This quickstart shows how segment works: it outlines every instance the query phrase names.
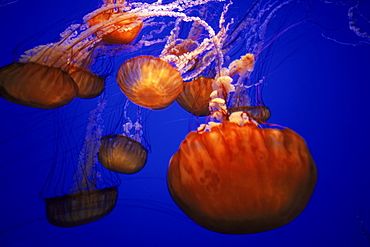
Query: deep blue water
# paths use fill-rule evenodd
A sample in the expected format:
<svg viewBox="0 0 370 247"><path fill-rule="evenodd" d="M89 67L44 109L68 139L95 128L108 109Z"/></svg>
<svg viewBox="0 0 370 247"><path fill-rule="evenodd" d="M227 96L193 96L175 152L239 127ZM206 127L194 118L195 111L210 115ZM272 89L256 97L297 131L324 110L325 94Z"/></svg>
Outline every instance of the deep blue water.
<svg viewBox="0 0 370 247"><path fill-rule="evenodd" d="M95 107L96 100L76 100L71 104L58 110L42 110L16 105L0 98L0 209L0 246L162 246L298 246L303 247L318 246L370 246L370 132L367 127L370 103L370 41L356 36L348 27L347 10L357 3L337 4L312 1L312 5L303 4L296 14L308 13L307 20L286 32L276 40L268 56L268 67L258 74L266 76L263 89L264 103L271 109L272 115L268 122L286 126L296 131L306 140L318 168L318 182L312 198L302 214L286 226L266 232L248 235L230 235L215 233L202 228L187 218L173 202L166 188L166 170L170 159L190 129L194 129L196 119L184 111L175 103L167 109L159 111L144 111L146 136L151 146L148 162L143 170L133 175L120 175L119 200L115 209L106 217L96 222L73 228L61 228L50 225L45 218L45 204L40 194L56 156L71 148L79 150L89 111ZM0 7L0 25L1 29L0 50L0 67L11 63L15 57L13 52L50 42L72 22L79 23L83 15L99 6L99 1L80 0L56 2L39 0L33 1L19 0ZM271 32L280 32L278 23L296 23L299 19L291 9L285 13L283 8L276 18L271 21ZM370 3L364 0L359 7L365 17L370 18ZM241 7L240 14L247 10L248 1L239 0L234 2ZM113 122L117 116L112 108L106 108L106 113ZM358 26L370 33L369 23L359 21ZM107 83L114 86L114 76L110 76ZM57 138L64 144L56 148ZM108 119L103 125L113 128ZM64 137L56 137L54 133L63 133ZM57 180L56 184L69 181Z"/></svg>

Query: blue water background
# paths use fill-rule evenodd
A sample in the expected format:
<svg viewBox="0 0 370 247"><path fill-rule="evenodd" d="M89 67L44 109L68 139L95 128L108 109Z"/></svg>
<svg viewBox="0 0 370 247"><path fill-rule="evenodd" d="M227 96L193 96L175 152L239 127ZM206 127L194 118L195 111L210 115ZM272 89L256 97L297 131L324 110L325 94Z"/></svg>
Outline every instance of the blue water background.
<svg viewBox="0 0 370 247"><path fill-rule="evenodd" d="M370 246L370 132L368 127L370 108L370 44L358 44L364 40L356 37L348 28L347 10L351 5L326 4L318 1L314 1L310 17L319 25L303 23L285 33L273 49L263 91L264 102L271 109L272 115L268 122L289 127L305 138L318 168L318 183L309 205L299 217L284 227L263 233L248 235L228 235L211 232L190 221L172 201L167 190L165 177L169 160L191 128L194 118L184 111L175 103L166 110L149 113L146 121L147 135L152 149L146 166L140 173L129 176L122 174L118 205L112 213L97 222L74 228L60 228L50 225L45 218L45 206L40 194L48 174L55 149L49 135L57 128L64 128L52 113L15 105L0 98L0 230L0 246L31 246L35 247L90 246L242 246L326 247ZM63 1L19 0L0 8L0 67L10 63L14 60L13 50L18 46L30 48L29 44L47 29L48 36L37 39L44 44L50 42L69 24L81 21L82 16L98 6L100 2L84 0L77 1L67 0ZM86 115L76 117L72 126L85 126L88 112L94 104L87 101L77 100L72 104ZM369 18L370 4L365 2L362 7ZM241 7L240 12L245 11L245 1L234 1ZM290 21L289 14L279 16L280 20ZM66 117L74 118L71 105Z"/></svg>

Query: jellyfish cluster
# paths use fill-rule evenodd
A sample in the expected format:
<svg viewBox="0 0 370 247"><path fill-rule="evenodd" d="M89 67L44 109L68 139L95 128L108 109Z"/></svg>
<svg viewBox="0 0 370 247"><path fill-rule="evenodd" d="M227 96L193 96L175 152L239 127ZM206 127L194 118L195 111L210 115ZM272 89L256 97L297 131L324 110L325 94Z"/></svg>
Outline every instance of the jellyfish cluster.
<svg viewBox="0 0 370 247"><path fill-rule="evenodd" d="M294 219L303 211L310 199L315 187L317 176L316 166L304 139L292 130L278 125L266 123L271 114L269 108L263 104L261 92L264 80L253 72L261 61L260 54L275 40L266 38L269 23L279 10L294 1L278 1L268 0L255 2L245 16L239 19L233 17L233 2L225 0L186 0L146 2L134 2L122 0L105 0L97 9L85 15L80 24L73 24L61 33L59 41L37 46L24 52L15 62L0 68L0 96L15 104L48 110L62 108L76 100L98 98L98 106L89 112L89 122L86 126L84 144L78 155L78 161L70 172L56 168L51 170L51 174L69 173L74 182L60 191L54 175L49 176L42 194L46 203L47 220L55 226L70 227L82 225L101 219L114 209L118 196L117 188L120 184L116 173L133 174L142 170L150 157L143 133L144 122L140 115L140 111L154 111L166 109L176 101L183 109L196 118L204 117L204 122L195 130L189 133L169 162L167 177L168 190L173 200L188 217L201 226L212 231L229 234L248 234L266 231L286 225ZM120 133L105 133L101 116L107 103L110 99L105 80L109 76L113 76L126 101L117 107L123 108L124 121ZM117 69L108 68L101 70L109 73L98 74L92 69L102 57L108 60L123 56L124 60ZM136 122L131 120L127 111L129 105L137 105ZM50 188L58 193L48 193Z"/></svg>

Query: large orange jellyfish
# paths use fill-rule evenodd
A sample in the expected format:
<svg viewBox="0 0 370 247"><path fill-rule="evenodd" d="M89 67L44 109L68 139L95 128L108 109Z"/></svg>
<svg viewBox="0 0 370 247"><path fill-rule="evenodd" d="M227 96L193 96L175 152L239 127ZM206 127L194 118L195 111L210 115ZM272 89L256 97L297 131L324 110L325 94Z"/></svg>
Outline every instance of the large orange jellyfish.
<svg viewBox="0 0 370 247"><path fill-rule="evenodd" d="M232 84L233 80L229 75L223 75L215 78L212 84L214 90L210 96L211 123L199 127L198 132L191 132L181 144L179 149L171 159L167 176L167 181L170 194L179 207L193 220L200 225L212 231L231 234L248 234L271 230L287 224L299 215L307 205L315 187L317 176L316 166L302 137L288 128L280 128L274 125L262 124L265 110L261 105L253 114L253 106L234 107L229 110L225 101L230 93L239 94Z"/></svg>
<svg viewBox="0 0 370 247"><path fill-rule="evenodd" d="M216 232L230 234L249 234L271 230L285 225L297 217L305 208L315 188L317 177L317 170L309 150L303 138L290 129L264 123L270 116L270 110L263 105L261 94L262 79L256 79L251 76L264 45L265 27L276 11L284 5L276 3L273 8L262 10L257 2L257 7L249 12L260 11L253 22L239 25L229 36L232 41L236 35L244 35L246 39L237 50L244 49L245 55L228 63L220 57L213 66L218 70L212 84L209 103L210 116L208 124L200 126L197 131L189 133L169 162L167 177L168 189L173 199L183 212L202 227ZM231 54L236 49L221 36L215 36L219 41L214 43L221 46L224 54ZM254 25L261 25L260 32L253 33Z"/></svg>
<svg viewBox="0 0 370 247"><path fill-rule="evenodd" d="M210 132L191 132L182 143L179 149L171 159L168 171L168 187L173 199L184 212L199 225L216 232L234 234L242 234L262 232L283 226L291 221L300 214L307 204L315 187L317 174L314 162L304 141L300 136L290 129L260 128L252 124L239 125L231 122L226 122L211 128Z"/></svg>

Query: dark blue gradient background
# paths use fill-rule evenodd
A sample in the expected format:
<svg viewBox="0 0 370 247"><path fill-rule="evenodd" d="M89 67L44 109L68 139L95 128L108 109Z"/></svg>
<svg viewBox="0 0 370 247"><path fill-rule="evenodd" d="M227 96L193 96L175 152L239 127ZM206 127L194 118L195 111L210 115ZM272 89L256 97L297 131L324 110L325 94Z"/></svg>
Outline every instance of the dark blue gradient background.
<svg viewBox="0 0 370 247"><path fill-rule="evenodd" d="M49 171L54 148L49 136L54 128L62 128L61 123L55 122L52 111L42 111L16 105L0 99L0 246L24 247L65 246L239 246L329 247L370 246L370 133L368 125L370 109L370 45L364 43L348 29L347 9L355 4L329 4L311 0L311 7L302 11L308 14L308 22L302 23L282 35L270 49L268 66L262 74L266 75L263 97L265 104L273 111L269 122L289 127L305 138L317 165L319 174L317 186L309 204L302 214L288 225L272 231L249 235L227 235L215 233L204 229L187 219L172 201L167 190L165 177L169 160L189 131L189 124L195 120L175 103L166 110L151 112L146 120L147 135L152 147L147 165L139 174L122 176L118 205L110 215L96 222L75 228L60 228L50 225L45 218L44 202L39 195ZM82 16L98 6L100 2L93 0L66 1L20 0L0 7L0 66L11 63L14 57L12 51L20 44L25 47L35 37L42 45L50 42L73 21L80 24ZM294 23L299 19L290 8L288 12L283 10L271 24L271 32L279 31L279 22ZM363 1L360 8L370 17L370 3ZM89 101L76 100L70 108L77 106L84 112L84 104ZM235 3L241 7L240 13L246 10L247 1L240 0ZM86 123L87 115L75 120L77 125ZM49 36L37 38L46 29ZM369 24L361 23L362 27L370 31ZM297 15L301 14L302 10L297 10Z"/></svg>

